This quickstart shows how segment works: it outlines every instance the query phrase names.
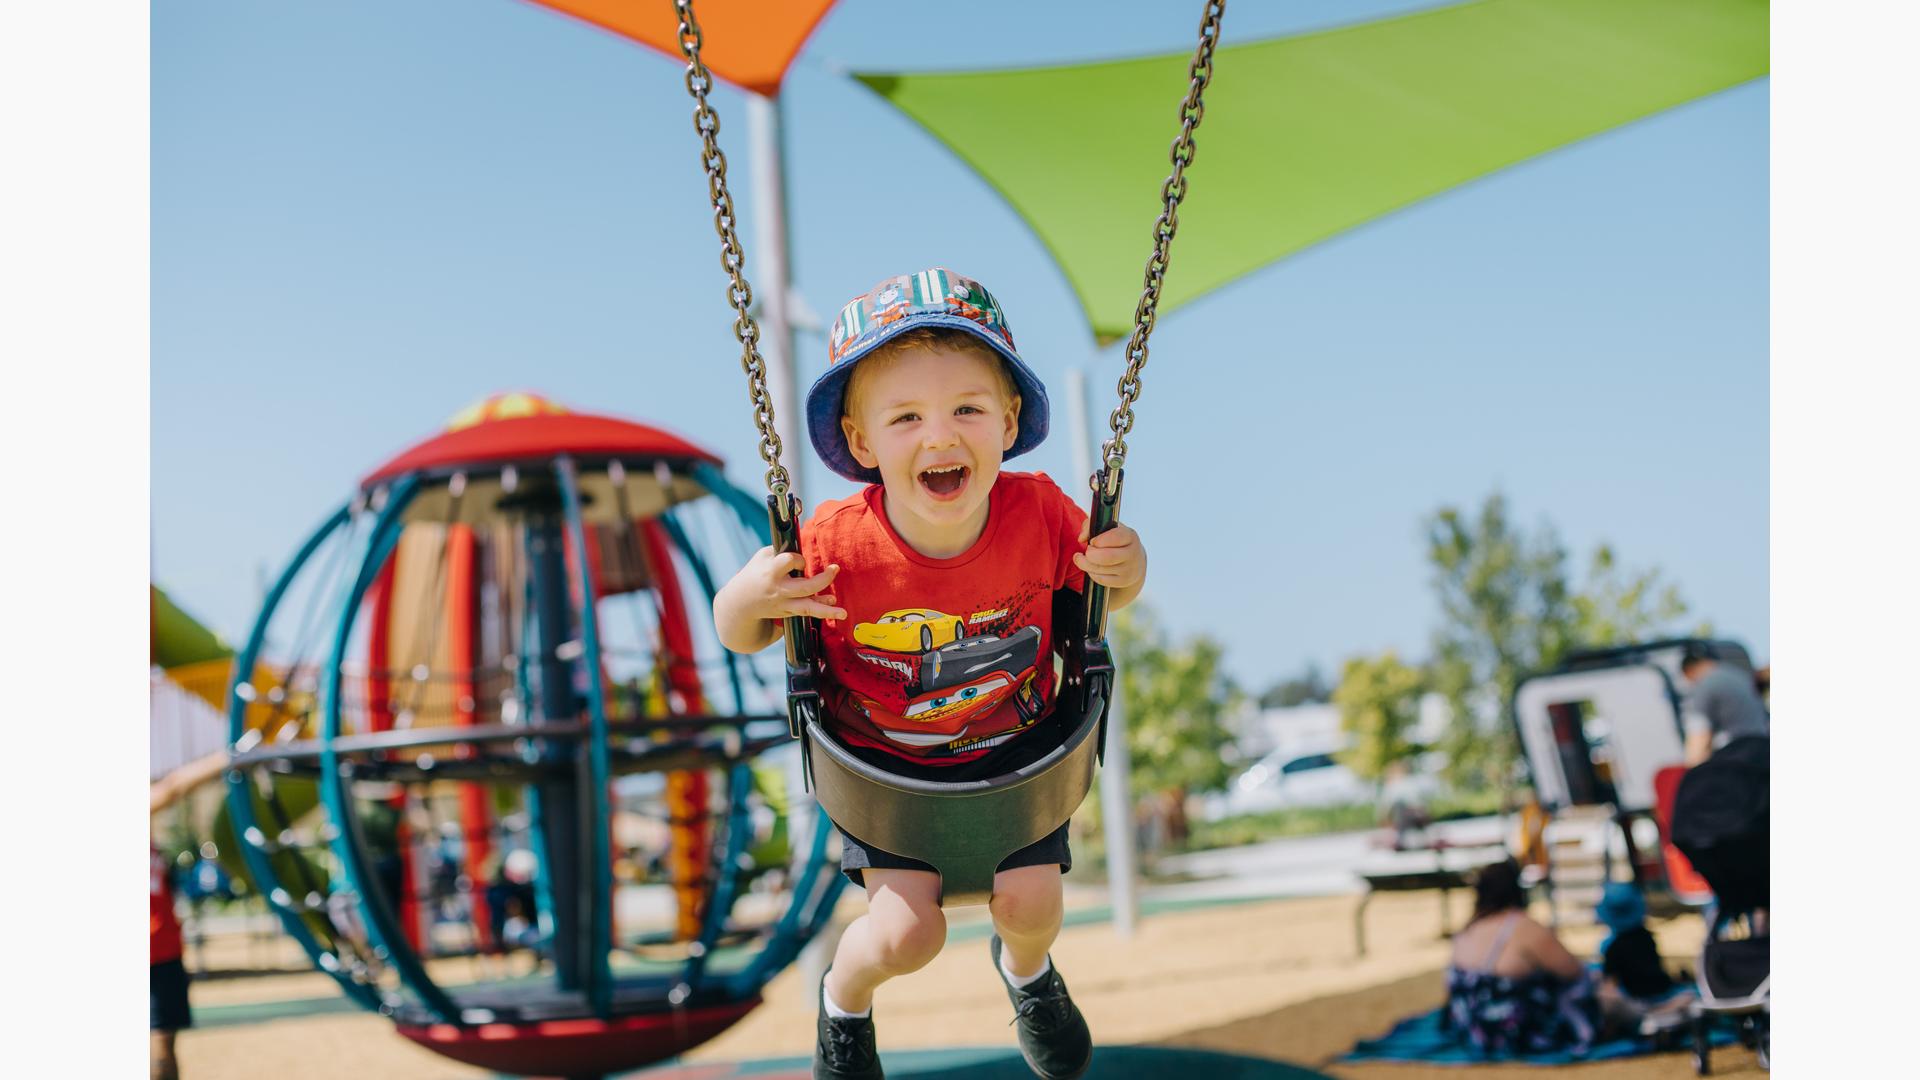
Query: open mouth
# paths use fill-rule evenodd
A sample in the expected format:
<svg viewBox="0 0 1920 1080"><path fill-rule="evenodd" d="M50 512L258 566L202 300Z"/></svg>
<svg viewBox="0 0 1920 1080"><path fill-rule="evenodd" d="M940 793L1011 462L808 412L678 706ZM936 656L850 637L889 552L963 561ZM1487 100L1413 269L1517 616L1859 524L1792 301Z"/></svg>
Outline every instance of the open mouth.
<svg viewBox="0 0 1920 1080"><path fill-rule="evenodd" d="M918 474L919 483L935 498L944 500L957 497L965 487L971 472L967 466L957 464L931 468Z"/></svg>

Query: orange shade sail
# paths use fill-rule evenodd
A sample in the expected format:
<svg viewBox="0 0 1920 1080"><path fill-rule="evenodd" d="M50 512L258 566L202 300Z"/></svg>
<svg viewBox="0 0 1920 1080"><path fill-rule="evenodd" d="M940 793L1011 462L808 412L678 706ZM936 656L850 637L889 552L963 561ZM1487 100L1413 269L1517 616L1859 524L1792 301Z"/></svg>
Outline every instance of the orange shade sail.
<svg viewBox="0 0 1920 1080"><path fill-rule="evenodd" d="M777 95L787 67L835 0L698 0L693 9L702 31L701 56L714 75L744 89L769 97ZM678 23L669 0L531 0L535 4L559 11L654 48L680 61L682 56L677 38Z"/></svg>

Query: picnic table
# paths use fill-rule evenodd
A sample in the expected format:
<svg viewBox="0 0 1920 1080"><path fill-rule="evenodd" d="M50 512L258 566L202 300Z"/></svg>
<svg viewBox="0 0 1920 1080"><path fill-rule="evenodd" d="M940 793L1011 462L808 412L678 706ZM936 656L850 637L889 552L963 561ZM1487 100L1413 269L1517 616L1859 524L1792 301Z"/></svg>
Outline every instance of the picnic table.
<svg viewBox="0 0 1920 1080"><path fill-rule="evenodd" d="M1451 938L1450 893L1452 889L1469 887L1472 874L1483 867L1497 863L1509 857L1504 845L1451 846L1443 840L1436 840L1421 847L1383 853L1355 871L1367 885L1355 912L1356 951L1359 956L1366 956L1364 915L1375 893L1436 890L1440 891L1440 939Z"/></svg>

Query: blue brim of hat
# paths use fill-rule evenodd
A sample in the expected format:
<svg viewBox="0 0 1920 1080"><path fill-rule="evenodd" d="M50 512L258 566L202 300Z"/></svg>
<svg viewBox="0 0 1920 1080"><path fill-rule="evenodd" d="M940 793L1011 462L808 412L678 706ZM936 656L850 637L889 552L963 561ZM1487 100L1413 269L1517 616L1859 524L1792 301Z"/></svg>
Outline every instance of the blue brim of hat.
<svg viewBox="0 0 1920 1080"><path fill-rule="evenodd" d="M884 328L822 373L808 391L806 411L809 435L818 456L834 473L851 480L867 483L881 483L879 471L863 467L850 455L840 423L847 382L857 361L910 329L949 328L965 331L991 346L1004 360L1022 398L1018 433L1013 446L1002 456L1007 460L1029 451L1043 442L1049 432L1049 403L1044 385L1005 341L964 316L928 312L910 315Z"/></svg>
<svg viewBox="0 0 1920 1080"><path fill-rule="evenodd" d="M1644 922L1646 915L1646 904L1638 892L1609 885L1595 909L1596 918L1603 924L1614 930L1623 930Z"/></svg>

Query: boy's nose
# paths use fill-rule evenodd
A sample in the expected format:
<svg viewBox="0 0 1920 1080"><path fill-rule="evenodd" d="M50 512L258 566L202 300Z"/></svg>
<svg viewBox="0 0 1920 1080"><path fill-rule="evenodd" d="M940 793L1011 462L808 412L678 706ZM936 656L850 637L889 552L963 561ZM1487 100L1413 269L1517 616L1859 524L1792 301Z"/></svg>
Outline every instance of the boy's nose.
<svg viewBox="0 0 1920 1080"><path fill-rule="evenodd" d="M923 446L928 449L941 449L955 445L958 441L957 433L951 426L938 422L926 424L923 430Z"/></svg>

